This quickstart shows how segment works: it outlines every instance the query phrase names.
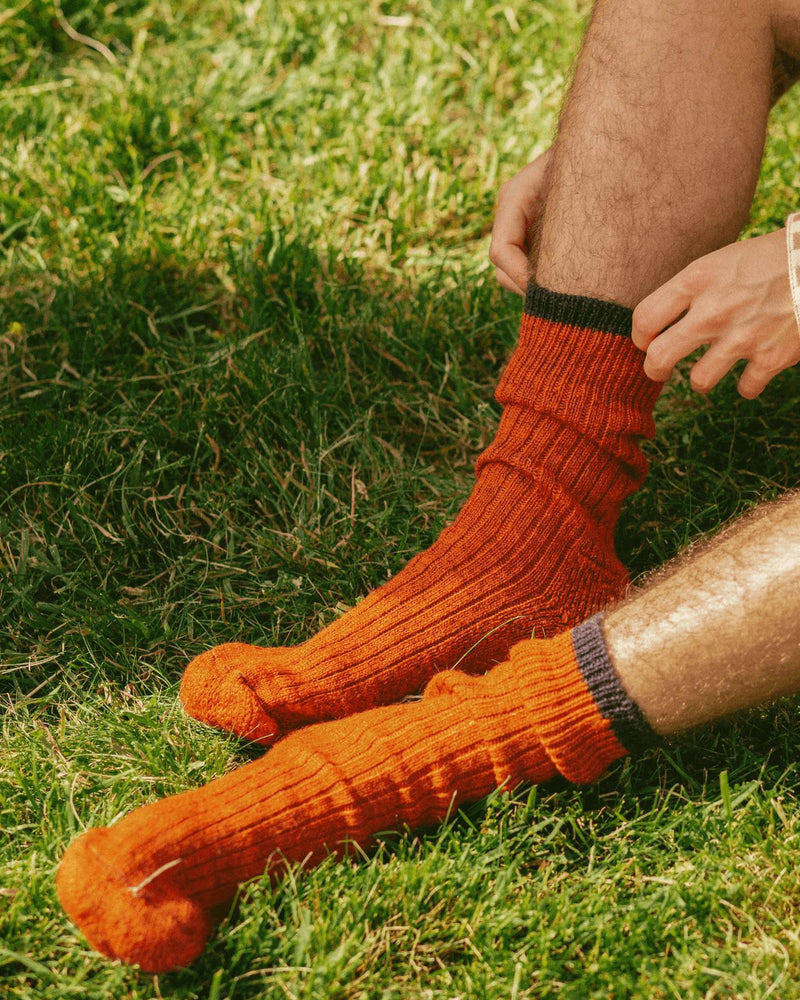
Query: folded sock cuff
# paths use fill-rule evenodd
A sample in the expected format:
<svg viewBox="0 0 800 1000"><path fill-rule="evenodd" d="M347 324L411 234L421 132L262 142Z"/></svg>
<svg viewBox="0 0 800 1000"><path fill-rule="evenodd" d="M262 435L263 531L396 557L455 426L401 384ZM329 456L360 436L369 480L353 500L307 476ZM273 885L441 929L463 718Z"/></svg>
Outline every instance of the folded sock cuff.
<svg viewBox="0 0 800 1000"><path fill-rule="evenodd" d="M615 302L577 295L555 292L544 288L531 281L527 287L524 310L528 314L547 321L559 324L566 324L586 329L609 333L630 338L632 330L632 310Z"/></svg>
<svg viewBox="0 0 800 1000"><path fill-rule="evenodd" d="M530 284L524 315L521 322L519 343L500 380L495 396L501 406L518 405L552 417L572 427L613 453L617 453L620 437L624 438L622 449L626 453L630 439L652 438L655 432L651 411L663 384L648 379L643 370L644 355L630 340L631 310L612 302L552 292Z"/></svg>
<svg viewBox="0 0 800 1000"><path fill-rule="evenodd" d="M649 724L641 710L623 688L610 659L602 629L602 615L598 614L572 630L572 642L579 669L601 715L609 721L617 739L629 752L636 753L658 744L662 741Z"/></svg>
<svg viewBox="0 0 800 1000"><path fill-rule="evenodd" d="M522 641L511 648L508 664L490 671L489 678L507 666L507 676L515 694L521 701L526 723L536 741L541 745L556 770L569 781L578 784L589 784L596 780L612 762L626 755L628 751L618 739L610 722L600 711L578 665L571 631L566 631L552 639Z"/></svg>

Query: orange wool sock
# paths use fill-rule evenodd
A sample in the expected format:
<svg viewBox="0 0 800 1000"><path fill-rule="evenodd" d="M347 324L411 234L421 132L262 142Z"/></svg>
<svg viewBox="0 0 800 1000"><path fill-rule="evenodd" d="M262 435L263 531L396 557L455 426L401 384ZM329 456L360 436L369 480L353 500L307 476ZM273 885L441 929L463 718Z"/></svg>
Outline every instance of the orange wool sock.
<svg viewBox="0 0 800 1000"><path fill-rule="evenodd" d="M111 827L88 830L69 847L59 869L57 883L61 903L95 949L155 973L189 964L201 951L216 923L227 912L241 883L265 873L279 877L290 863L317 863L330 852L341 854L349 843L368 849L378 833L406 825L416 829L442 821L455 806L479 799L498 787L545 781L559 772L572 781L591 782L625 751L650 730L622 690L607 657L598 619L553 639L522 642L512 650L511 659L479 679L456 672L442 672L430 682L421 701L376 709L342 720L306 727L281 741L261 759L203 787L142 807Z"/></svg>
<svg viewBox="0 0 800 1000"><path fill-rule="evenodd" d="M496 439L478 460L475 488L458 516L433 545L344 616L296 648L262 648L238 643L221 645L194 659L184 674L180 696L188 713L204 722L265 744L309 722L341 717L418 692L437 671L454 667L466 672L481 671L506 658L513 642L534 635L552 636L587 617L619 596L629 580L615 553L613 535L622 501L641 484L647 468L638 441L653 434L651 412L661 386L644 377L641 354L630 339L631 310L606 302L550 292L530 286L518 345L495 394L504 409Z"/></svg>

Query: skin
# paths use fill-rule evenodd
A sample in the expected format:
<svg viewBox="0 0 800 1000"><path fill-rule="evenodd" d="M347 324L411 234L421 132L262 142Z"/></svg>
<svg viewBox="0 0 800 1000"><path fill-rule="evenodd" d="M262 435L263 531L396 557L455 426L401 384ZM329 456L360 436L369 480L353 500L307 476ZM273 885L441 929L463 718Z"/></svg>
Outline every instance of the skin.
<svg viewBox="0 0 800 1000"><path fill-rule="evenodd" d="M758 395L775 374L800 361L800 342L788 281L784 231L733 243L746 220L758 175L770 105L798 77L800 3L675 0L669 4L631 0L601 0L596 5L553 147L501 187L490 251L500 285L521 295L531 275L546 288L609 299L634 307L633 339L646 354L645 373L658 381L668 377L675 363L703 345L710 348L692 368L691 379L696 390L707 393L741 358L748 361L738 389L748 399Z"/></svg>
<svg viewBox="0 0 800 1000"><path fill-rule="evenodd" d="M800 361L800 335L792 304L788 271L785 229L727 246L690 264L642 301L633 312L633 342L646 353L644 372L655 381L667 381L675 364L704 345L709 348L691 368L690 378L692 387L703 394L713 388L738 360L746 359L748 363L738 382L739 393L746 398L756 398L775 375Z"/></svg>
<svg viewBox="0 0 800 1000"><path fill-rule="evenodd" d="M797 599L800 594L800 494L795 493L779 502L763 506L700 549L666 569L632 599L606 614L604 629L608 652L623 686L658 733L669 736L800 690L800 618Z"/></svg>
<svg viewBox="0 0 800 1000"><path fill-rule="evenodd" d="M507 290L523 296L531 274L531 266L529 258L531 235L543 209L547 180L548 166L552 159L552 147L541 154L514 176L500 186L489 251L489 258L495 266L495 276L500 285Z"/></svg>

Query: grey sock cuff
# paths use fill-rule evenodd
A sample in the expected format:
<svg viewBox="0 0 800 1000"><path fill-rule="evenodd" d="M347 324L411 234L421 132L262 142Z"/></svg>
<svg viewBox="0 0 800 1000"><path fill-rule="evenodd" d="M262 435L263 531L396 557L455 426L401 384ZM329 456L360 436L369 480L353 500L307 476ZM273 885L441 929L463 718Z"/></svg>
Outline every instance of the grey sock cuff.
<svg viewBox="0 0 800 1000"><path fill-rule="evenodd" d="M622 687L609 657L601 626L602 615L598 614L572 630L572 641L579 667L600 714L609 721L619 742L630 752L636 753L663 742L650 726L641 710Z"/></svg>
<svg viewBox="0 0 800 1000"><path fill-rule="evenodd" d="M585 329L591 329L630 338L632 329L632 310L615 302L582 296L551 291L530 281L527 287L524 310L528 314L556 323L563 323Z"/></svg>

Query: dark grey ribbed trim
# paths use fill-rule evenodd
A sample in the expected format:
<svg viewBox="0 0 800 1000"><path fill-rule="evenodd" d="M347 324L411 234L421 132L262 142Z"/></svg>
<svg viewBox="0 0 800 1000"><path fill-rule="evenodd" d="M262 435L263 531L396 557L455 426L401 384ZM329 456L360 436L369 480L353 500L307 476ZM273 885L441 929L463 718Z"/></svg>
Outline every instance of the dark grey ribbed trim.
<svg viewBox="0 0 800 1000"><path fill-rule="evenodd" d="M649 725L640 709L623 689L609 657L601 625L602 615L598 614L572 630L572 641L580 670L601 715L610 722L617 738L628 751L637 753L661 742L660 738Z"/></svg>
<svg viewBox="0 0 800 1000"><path fill-rule="evenodd" d="M617 303L581 296L554 292L541 287L531 281L527 287L524 311L529 314L551 322L562 323L623 336L630 337L632 328L632 310Z"/></svg>

